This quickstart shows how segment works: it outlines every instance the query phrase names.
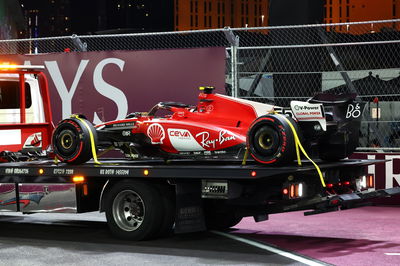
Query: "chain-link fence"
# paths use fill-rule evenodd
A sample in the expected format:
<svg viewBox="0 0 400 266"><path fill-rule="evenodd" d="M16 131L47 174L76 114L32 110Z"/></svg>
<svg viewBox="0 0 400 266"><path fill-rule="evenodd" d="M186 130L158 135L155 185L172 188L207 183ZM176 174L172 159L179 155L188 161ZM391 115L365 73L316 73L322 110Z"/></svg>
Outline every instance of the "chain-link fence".
<svg viewBox="0 0 400 266"><path fill-rule="evenodd" d="M337 93L356 92L367 103L362 122L360 145L364 149L380 147L384 149L397 149L400 145L400 20L376 21L362 23L344 23L338 24L257 28L235 29L234 34L239 37L239 44L234 48L230 50L237 54L237 81L233 80L228 82L236 88L238 96L261 102L272 102L278 105L287 106L292 99L306 100L316 93L326 91Z"/></svg>
<svg viewBox="0 0 400 266"><path fill-rule="evenodd" d="M278 105L288 105L289 101L295 99L305 100L318 92L329 91L337 93L356 92L367 102L362 124L360 146L365 148L378 146L389 149L397 149L400 144L400 20L388 20L357 23L345 23L335 24L254 28L224 29L176 32L108 35L75 36L18 40L0 40L0 54L28 54L73 51L136 50L213 47L227 47L226 82L226 91L236 97L240 97L262 102L272 102Z"/></svg>

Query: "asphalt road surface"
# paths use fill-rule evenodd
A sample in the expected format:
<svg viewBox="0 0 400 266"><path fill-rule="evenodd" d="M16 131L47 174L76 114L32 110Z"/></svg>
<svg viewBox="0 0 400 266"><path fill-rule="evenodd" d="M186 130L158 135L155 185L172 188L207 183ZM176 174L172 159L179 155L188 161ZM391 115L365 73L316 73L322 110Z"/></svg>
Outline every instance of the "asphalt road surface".
<svg viewBox="0 0 400 266"><path fill-rule="evenodd" d="M245 237L282 248L338 266L385 266L400 265L400 206L371 206L304 217L303 212L294 212L271 215L268 221L257 223L250 217L243 219L230 234Z"/></svg>
<svg viewBox="0 0 400 266"><path fill-rule="evenodd" d="M125 241L114 238L109 232L103 215L98 213L78 214L43 214L25 215L14 213L0 213L0 265L152 265L305 265L372 265L400 265L400 207L365 207L356 209L304 217L302 212L296 212L271 215L269 221L257 223L250 217L246 218L230 232L206 232L171 236L166 238L142 242Z"/></svg>
<svg viewBox="0 0 400 266"><path fill-rule="evenodd" d="M41 214L25 215L14 213L0 213L0 265L129 265L303 265L301 258L293 259L284 252L275 250L271 252L265 249L263 245L258 246L253 243L245 243L239 239L233 239L215 232L206 232L171 236L167 238L141 242L134 242L115 239L109 232L103 215L97 213L81 214ZM311 265L324 265L311 260L305 263Z"/></svg>

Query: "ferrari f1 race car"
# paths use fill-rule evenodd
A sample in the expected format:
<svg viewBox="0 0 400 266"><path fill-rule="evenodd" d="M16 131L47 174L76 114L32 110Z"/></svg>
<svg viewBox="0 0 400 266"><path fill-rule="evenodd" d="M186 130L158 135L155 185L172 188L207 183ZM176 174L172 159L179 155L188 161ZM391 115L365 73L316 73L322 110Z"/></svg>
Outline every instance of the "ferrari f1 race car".
<svg viewBox="0 0 400 266"><path fill-rule="evenodd" d="M338 160L348 157L357 148L360 123L364 104L358 100L355 94L318 94L305 102L291 100L290 107L280 107L213 93L213 87L201 87L197 107L175 102L160 102L147 113L132 113L124 119L108 122L94 126L82 116L76 115L61 121L53 132L52 142L55 155L61 161L73 164L83 163L96 157L98 150L118 149L130 158L161 157L166 159L187 158L205 158L238 157L243 156L246 149L256 161L265 164L277 164L281 165L293 163L296 157L296 145L300 143L311 157L327 160Z"/></svg>

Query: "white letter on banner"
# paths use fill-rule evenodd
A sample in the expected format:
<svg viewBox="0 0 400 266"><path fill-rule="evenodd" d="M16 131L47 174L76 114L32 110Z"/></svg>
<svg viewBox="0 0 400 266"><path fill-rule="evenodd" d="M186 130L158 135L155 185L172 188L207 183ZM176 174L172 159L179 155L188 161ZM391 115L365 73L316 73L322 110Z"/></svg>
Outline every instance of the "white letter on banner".
<svg viewBox="0 0 400 266"><path fill-rule="evenodd" d="M108 64L113 64L117 65L122 72L125 63L123 60L116 58L108 58L99 62L94 71L93 80L95 88L100 94L110 99L116 103L118 109L118 113L116 119L122 119L126 117L128 109L128 102L126 97L124 93L119 89L105 82L102 76L102 72L104 67ZM102 122L99 118L96 112L94 112L94 119L93 123L98 124Z"/></svg>
<svg viewBox="0 0 400 266"><path fill-rule="evenodd" d="M393 186L393 180L396 180L398 184L399 182L400 184L400 174L394 174L393 171L394 167L393 162L394 164L394 159L400 159L399 156L400 155L386 155L385 158L385 160L390 160L385 163L386 181L385 188L392 188Z"/></svg>
<svg viewBox="0 0 400 266"><path fill-rule="evenodd" d="M74 78L73 82L69 91L68 90L63 79L56 61L46 61L44 62L59 94L62 102L62 119L68 118L72 113L72 99L75 92L80 79L89 61L90 60L81 60L76 74Z"/></svg>

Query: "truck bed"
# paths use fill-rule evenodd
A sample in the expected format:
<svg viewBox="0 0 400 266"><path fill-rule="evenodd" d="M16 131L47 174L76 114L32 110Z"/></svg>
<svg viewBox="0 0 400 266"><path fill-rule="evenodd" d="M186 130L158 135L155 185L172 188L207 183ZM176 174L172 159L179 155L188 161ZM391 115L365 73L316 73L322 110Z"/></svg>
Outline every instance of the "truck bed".
<svg viewBox="0 0 400 266"><path fill-rule="evenodd" d="M162 160L139 160L133 161L109 159L103 159L100 164L96 164L92 161L79 165L74 165L62 163L56 163L51 160L41 160L25 162L5 163L0 164L0 182L10 181L10 178L14 177L21 179L32 177L42 176L44 182L48 182L55 178L59 181L64 178L69 179L74 176L97 177L138 177L152 178L199 179L203 178L212 179L251 179L266 178L281 175L299 173L299 172L306 173L316 171L315 167L309 162L303 162L301 167L295 164L288 166L271 166L258 164L252 161L243 166L240 160L174 160L166 162ZM384 162L384 160L369 160L350 159L334 162L326 162L318 161L316 162L322 171L342 168L364 166Z"/></svg>

